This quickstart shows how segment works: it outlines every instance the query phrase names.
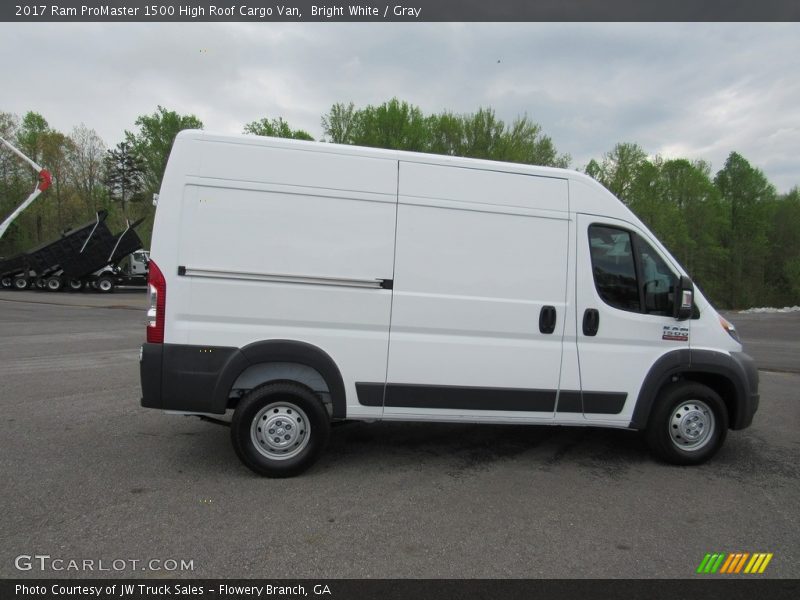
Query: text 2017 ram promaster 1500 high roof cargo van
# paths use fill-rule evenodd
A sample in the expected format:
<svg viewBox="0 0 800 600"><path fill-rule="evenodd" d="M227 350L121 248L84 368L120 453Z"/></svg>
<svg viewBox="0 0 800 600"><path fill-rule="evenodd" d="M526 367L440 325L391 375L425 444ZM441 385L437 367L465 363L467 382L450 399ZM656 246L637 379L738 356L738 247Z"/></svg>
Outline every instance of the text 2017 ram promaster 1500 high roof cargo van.
<svg viewBox="0 0 800 600"><path fill-rule="evenodd" d="M673 464L699 463L714 455L729 430L748 427L758 406L757 372L752 359L743 353L733 326L720 317L654 235L617 199L594 180L575 171L449 157L249 136L222 136L196 131L179 133L169 159L155 217L149 277L151 303L141 364L142 406L190 414L219 415L233 408L232 441L239 458L252 470L268 476L289 476L303 471L317 459L327 442L332 419L592 425L644 430L654 453Z"/></svg>

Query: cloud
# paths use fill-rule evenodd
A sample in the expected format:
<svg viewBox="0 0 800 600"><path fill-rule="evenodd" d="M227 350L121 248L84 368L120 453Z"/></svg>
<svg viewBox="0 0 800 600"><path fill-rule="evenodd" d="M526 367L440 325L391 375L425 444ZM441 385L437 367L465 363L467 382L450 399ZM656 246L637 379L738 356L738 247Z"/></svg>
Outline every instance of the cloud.
<svg viewBox="0 0 800 600"><path fill-rule="evenodd" d="M464 23L388 24L346 23L256 24L221 23L98 24L0 24L0 50L5 58L0 109L21 114L31 109L43 114L54 127L67 131L82 122L96 129L109 145L116 143L139 115L152 112L158 104L201 117L208 129L235 133L251 120L279 116L320 138L320 118L334 102L378 103L395 96L418 105L426 112L471 112L482 106L492 106L506 121L525 114L542 126L561 152L569 152L578 168L622 141L636 141L652 154L703 159L720 169L728 153L736 150L765 171L781 192L800 183L799 125L800 121L800 24L665 23L661 24Z"/></svg>

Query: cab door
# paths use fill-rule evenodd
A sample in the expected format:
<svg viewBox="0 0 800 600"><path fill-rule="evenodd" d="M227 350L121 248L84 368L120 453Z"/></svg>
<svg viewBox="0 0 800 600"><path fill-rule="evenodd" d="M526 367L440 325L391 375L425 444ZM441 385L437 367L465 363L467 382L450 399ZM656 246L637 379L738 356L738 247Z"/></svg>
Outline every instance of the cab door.
<svg viewBox="0 0 800 600"><path fill-rule="evenodd" d="M630 421L642 383L649 369L660 356L675 349L688 348L690 321L677 321L672 315L672 301L678 279L678 269L658 251L647 234L625 221L578 213L576 290L578 351L583 411L585 419L626 423Z"/></svg>

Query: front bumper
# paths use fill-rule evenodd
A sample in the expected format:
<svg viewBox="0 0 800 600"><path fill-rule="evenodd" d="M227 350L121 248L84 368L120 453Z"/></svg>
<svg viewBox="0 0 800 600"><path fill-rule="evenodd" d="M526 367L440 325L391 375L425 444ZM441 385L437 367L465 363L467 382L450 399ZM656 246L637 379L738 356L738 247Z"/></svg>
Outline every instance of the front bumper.
<svg viewBox="0 0 800 600"><path fill-rule="evenodd" d="M742 352L732 352L731 357L736 365L740 375L741 387L740 393L742 401L738 410L734 422L730 424L732 429L744 429L752 424L753 418L758 409L760 401L760 396L758 391L759 379L757 367L754 359L747 354Z"/></svg>

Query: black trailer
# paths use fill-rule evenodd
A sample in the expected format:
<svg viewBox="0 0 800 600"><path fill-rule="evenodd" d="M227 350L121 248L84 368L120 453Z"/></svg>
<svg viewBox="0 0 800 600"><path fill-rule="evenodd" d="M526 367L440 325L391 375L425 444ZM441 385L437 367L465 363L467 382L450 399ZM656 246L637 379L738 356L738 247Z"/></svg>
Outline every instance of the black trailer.
<svg viewBox="0 0 800 600"><path fill-rule="evenodd" d="M77 228L64 232L59 239L44 244L0 262L0 276L4 287L13 287L20 290L28 288L37 283L42 287L61 288L60 274L62 270L62 263L84 252L89 248L107 245L114 237L109 230L105 222L108 215L106 211L98 211L95 219ZM47 283L52 276L54 283L52 287Z"/></svg>
<svg viewBox="0 0 800 600"><path fill-rule="evenodd" d="M0 278L3 287L11 287L22 290L34 286L43 289L57 291L68 285L73 290L81 289L88 283L95 283L99 277L95 274L107 268L111 270L124 256L141 248L143 244L134 230L144 219L131 224L120 234L113 235L105 222L108 215L106 211L99 211L94 220L64 234L58 239L0 262Z"/></svg>
<svg viewBox="0 0 800 600"><path fill-rule="evenodd" d="M142 247L142 242L134 229L144 221L144 218L132 223L129 220L126 229L116 236L110 252L106 255L101 253L101 249L97 248L95 256L80 256L73 262L65 264L64 273L68 283L72 289L79 289L84 286L93 288L105 293L110 292L117 286L145 286L147 282L147 252L138 252ZM95 268L85 275L76 275L103 262L99 269Z"/></svg>

